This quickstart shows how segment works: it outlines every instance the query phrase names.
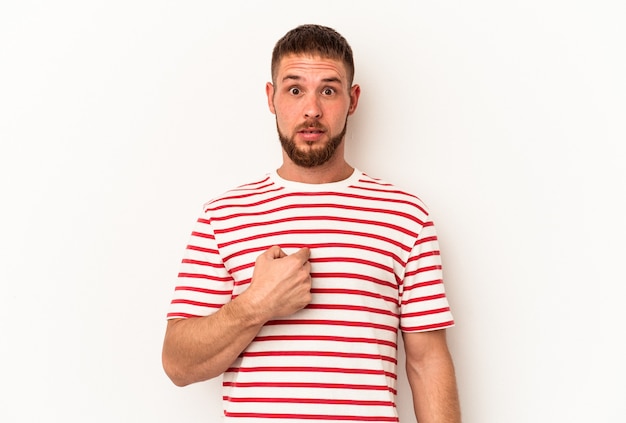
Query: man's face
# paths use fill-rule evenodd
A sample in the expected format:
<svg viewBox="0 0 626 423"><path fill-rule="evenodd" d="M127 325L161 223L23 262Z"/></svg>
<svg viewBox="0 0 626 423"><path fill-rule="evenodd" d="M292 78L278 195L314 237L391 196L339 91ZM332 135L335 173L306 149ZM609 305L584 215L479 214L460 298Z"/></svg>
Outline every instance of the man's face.
<svg viewBox="0 0 626 423"><path fill-rule="evenodd" d="M283 148L287 155L296 165L309 168L322 165L332 157L345 136L347 119L356 109L360 90L357 85L350 88L345 67L341 61L317 57L297 55L289 55L282 59L276 73L274 84L267 83L266 89L270 111L275 114L279 136Z"/></svg>

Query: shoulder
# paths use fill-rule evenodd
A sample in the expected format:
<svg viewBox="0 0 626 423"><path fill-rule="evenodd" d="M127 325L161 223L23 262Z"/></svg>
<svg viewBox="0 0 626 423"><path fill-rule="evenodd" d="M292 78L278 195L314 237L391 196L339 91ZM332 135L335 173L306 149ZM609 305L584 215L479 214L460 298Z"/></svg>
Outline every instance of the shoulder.
<svg viewBox="0 0 626 423"><path fill-rule="evenodd" d="M421 213L427 216L429 215L428 208L424 201L414 193L385 180L374 177L361 171L361 175L351 188L353 188L364 195L375 196L395 203L404 205L410 208L414 208Z"/></svg>
<svg viewBox="0 0 626 423"><path fill-rule="evenodd" d="M226 191L204 203L203 207L205 212L210 210L229 205L251 203L261 195L270 192L274 192L283 189L282 187L277 185L272 179L270 174L265 174L251 181L234 187Z"/></svg>

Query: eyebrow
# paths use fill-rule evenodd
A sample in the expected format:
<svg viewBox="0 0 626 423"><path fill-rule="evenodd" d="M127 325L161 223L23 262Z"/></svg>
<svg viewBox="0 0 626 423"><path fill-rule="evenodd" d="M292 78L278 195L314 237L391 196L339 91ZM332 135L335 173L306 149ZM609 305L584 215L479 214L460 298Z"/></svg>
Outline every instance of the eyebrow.
<svg viewBox="0 0 626 423"><path fill-rule="evenodd" d="M329 78L324 78L323 77L322 82L329 83L337 83L341 84L342 82L340 78L336 77L327 77ZM294 75L287 75L281 80L284 82L288 80L298 81L304 78L300 77L302 76Z"/></svg>

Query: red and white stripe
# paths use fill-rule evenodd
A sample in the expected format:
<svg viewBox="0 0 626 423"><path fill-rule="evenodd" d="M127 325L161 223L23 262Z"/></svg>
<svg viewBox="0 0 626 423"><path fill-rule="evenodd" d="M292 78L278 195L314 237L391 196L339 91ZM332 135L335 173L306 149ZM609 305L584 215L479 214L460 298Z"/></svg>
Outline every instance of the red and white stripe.
<svg viewBox="0 0 626 423"><path fill-rule="evenodd" d="M418 198L356 170L349 179L336 183L317 185L303 184L282 180L275 172L258 181L228 192L207 204L194 229L182 263L168 318L190 318L209 315L249 287L256 257L272 245L278 245L288 254L304 246L311 248L312 303L288 318L268 322L249 346L224 374L224 421L241 423L332 422L399 422L395 406L397 371L397 331L423 331L449 327L454 324L443 287L441 262L435 228L425 206Z"/></svg>

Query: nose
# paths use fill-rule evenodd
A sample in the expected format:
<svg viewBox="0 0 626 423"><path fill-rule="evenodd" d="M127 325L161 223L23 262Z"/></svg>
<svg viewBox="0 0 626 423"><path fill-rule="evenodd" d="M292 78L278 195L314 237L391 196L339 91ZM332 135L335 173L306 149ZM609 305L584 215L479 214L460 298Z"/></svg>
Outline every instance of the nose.
<svg viewBox="0 0 626 423"><path fill-rule="evenodd" d="M319 119L322 115L322 111L320 105L319 98L315 95L311 95L307 97L304 109L304 115L306 119L314 118Z"/></svg>

